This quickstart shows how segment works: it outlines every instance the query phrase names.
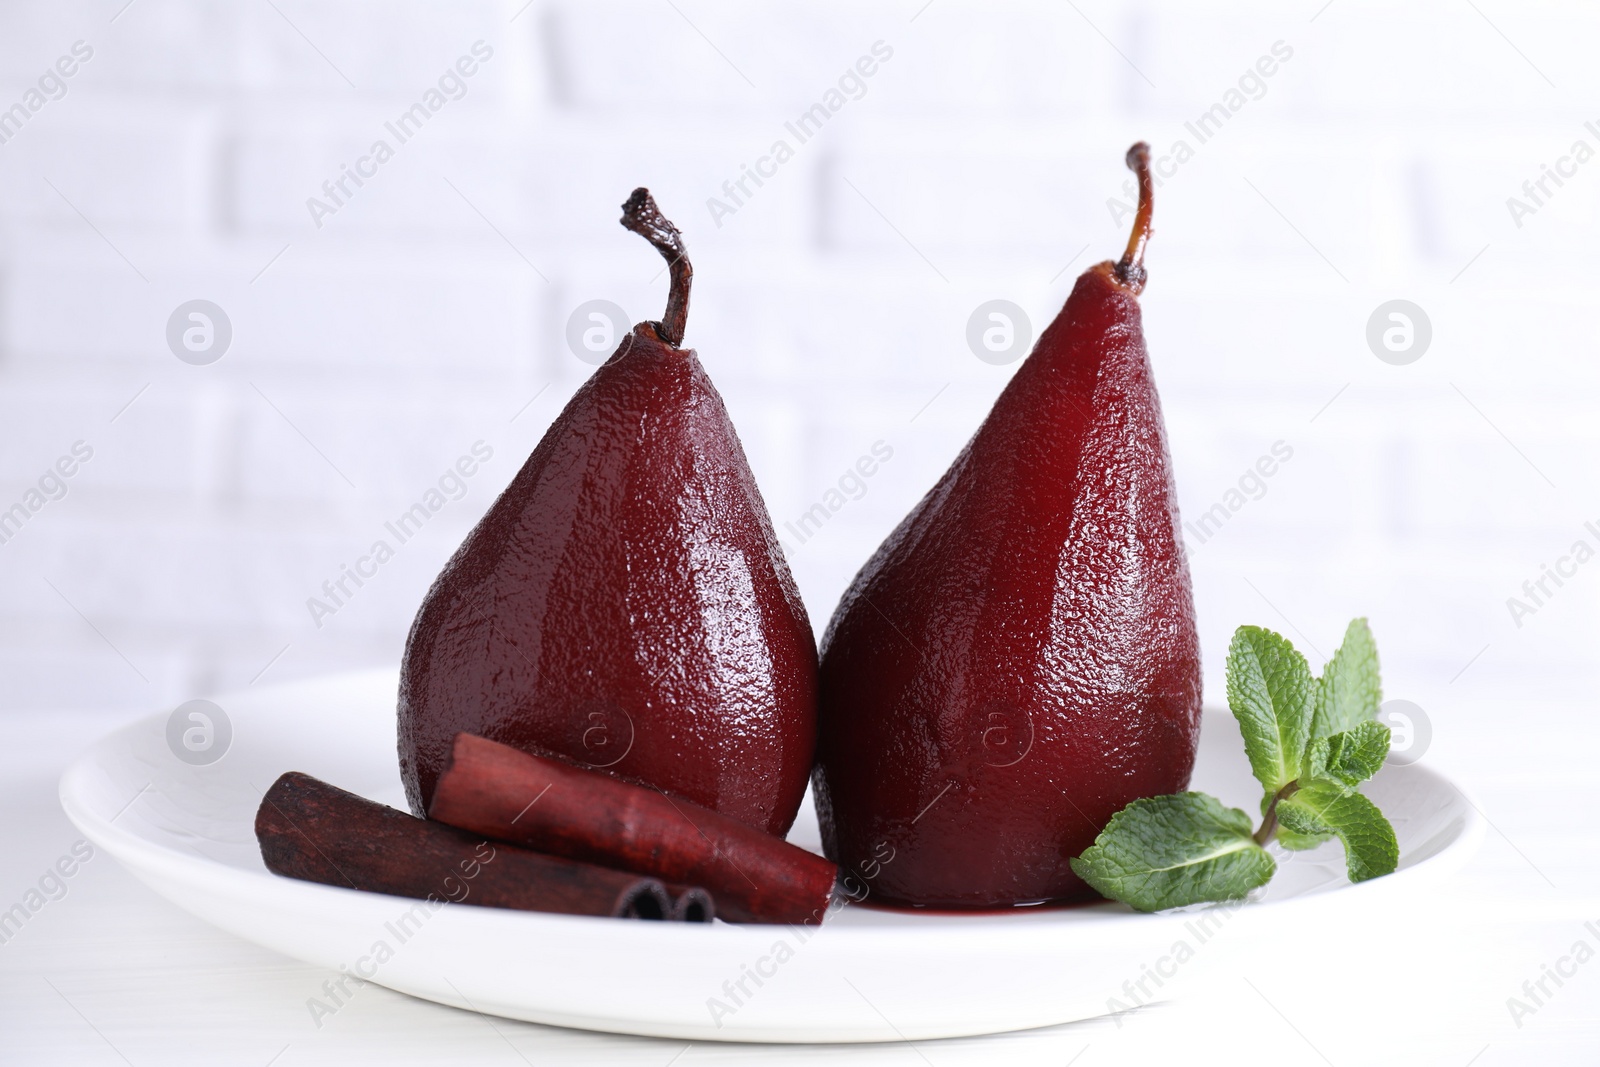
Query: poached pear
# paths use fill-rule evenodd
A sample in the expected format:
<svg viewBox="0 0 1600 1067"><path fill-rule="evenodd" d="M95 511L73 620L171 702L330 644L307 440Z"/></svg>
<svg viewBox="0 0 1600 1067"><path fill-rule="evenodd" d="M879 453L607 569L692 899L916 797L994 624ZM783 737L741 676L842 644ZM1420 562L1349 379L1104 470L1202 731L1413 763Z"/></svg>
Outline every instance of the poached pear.
<svg viewBox="0 0 1600 1067"><path fill-rule="evenodd" d="M624 205L623 226L647 238L668 262L672 285L663 321L640 323L572 397L515 477L458 549L426 595L409 634L402 668L398 710L400 767L411 808L424 815L457 731L470 732L538 755L553 755L676 795L773 834L788 831L804 792L814 755L817 654L810 624L728 412L693 350L682 348L692 271L679 230L663 217L646 189L639 188Z"/></svg>
<svg viewBox="0 0 1600 1067"><path fill-rule="evenodd" d="M1193 603L1162 416L1142 333L1140 304L1152 203L1148 148L1140 143L1126 157L1139 179L1139 206L1124 258L1089 267L950 469L883 543L846 591L822 641L818 763L813 780L826 854L846 869L870 870L873 899L904 905L968 908L1095 897L1069 866L1120 808L1139 797L1183 791L1189 781L1199 736L1201 679Z"/></svg>

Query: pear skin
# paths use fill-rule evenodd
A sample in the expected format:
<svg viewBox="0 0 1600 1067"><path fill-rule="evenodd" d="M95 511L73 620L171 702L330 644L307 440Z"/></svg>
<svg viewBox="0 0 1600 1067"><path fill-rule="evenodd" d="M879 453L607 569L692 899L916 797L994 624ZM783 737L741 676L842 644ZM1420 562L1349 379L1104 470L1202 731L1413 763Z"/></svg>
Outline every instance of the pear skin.
<svg viewBox="0 0 1600 1067"><path fill-rule="evenodd" d="M893 904L972 909L1096 896L1068 867L1116 812L1136 798L1182 791L1193 767L1200 722L1201 678L1194 609L1162 416L1143 337L1139 302L1151 199L1147 149L1137 144L1128 159L1141 176L1140 216L1125 259L1091 266L949 470L881 546L847 590L823 638L815 792L827 856L844 868L872 872L871 898Z"/></svg>

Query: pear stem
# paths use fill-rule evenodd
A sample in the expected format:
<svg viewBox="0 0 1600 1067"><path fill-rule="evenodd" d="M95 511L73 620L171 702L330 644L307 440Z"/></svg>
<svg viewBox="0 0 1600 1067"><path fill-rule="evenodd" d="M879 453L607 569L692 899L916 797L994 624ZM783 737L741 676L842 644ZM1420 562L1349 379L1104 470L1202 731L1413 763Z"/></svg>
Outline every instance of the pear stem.
<svg viewBox="0 0 1600 1067"><path fill-rule="evenodd" d="M1114 268L1116 278L1136 295L1142 291L1148 275L1143 264L1144 253L1152 232L1153 184L1150 163L1150 150L1148 144L1141 141L1131 146L1125 157L1126 166L1137 175L1139 195L1138 205L1132 231L1124 255Z"/></svg>
<svg viewBox="0 0 1600 1067"><path fill-rule="evenodd" d="M669 295L662 321L653 324L662 340L673 348L681 346L685 332L690 288L693 273L680 230L663 216L647 188L640 187L635 189L622 207L623 215L620 221L624 227L644 237L666 260L671 273Z"/></svg>

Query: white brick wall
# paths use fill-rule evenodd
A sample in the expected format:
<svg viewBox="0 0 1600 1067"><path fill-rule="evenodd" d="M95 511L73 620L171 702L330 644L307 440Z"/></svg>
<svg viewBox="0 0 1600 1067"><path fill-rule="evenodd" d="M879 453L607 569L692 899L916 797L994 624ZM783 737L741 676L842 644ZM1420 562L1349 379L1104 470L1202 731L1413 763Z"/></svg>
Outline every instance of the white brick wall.
<svg viewBox="0 0 1600 1067"><path fill-rule="evenodd" d="M790 557L819 631L856 567L945 467L1013 369L981 364L963 342L971 309L996 296L1020 303L1042 330L1082 268L1121 248L1105 200L1122 192L1121 151L1142 136L1163 152L1280 39L1294 55L1161 189L1145 314L1187 514L1204 512L1279 438L1296 450L1267 488L1192 554L1212 696L1228 632L1245 620L1297 629L1326 652L1351 614L1371 614L1387 656L1391 692L1434 708L1486 706L1502 689L1576 699L1594 681L1600 566L1582 572L1518 630L1504 603L1600 515L1596 287L1600 162L1589 163L1518 229L1504 202L1586 132L1598 15L1569 5L1393 5L1341 0L1321 11L1243 2L1204 12L1175 2L786 4L521 2L246 4L140 0L135 5L17 3L0 18L0 108L81 39L95 54L0 152L0 508L81 438L95 457L0 553L0 710L165 706L219 689L268 681L394 660L430 578L590 369L564 347L565 318L583 300L606 297L639 319L658 315L666 289L654 254L615 223L627 191L646 183L685 232L698 269L689 333L728 401L778 526L798 516L880 438L895 449L866 491ZM319 630L304 603L479 438L496 450L468 490ZM305 204L481 38L494 57L319 230ZM720 227L705 206L879 40L894 50L843 109ZM1362 339L1372 308L1394 296L1418 301L1433 318L1434 347L1414 366L1381 364ZM166 350L165 322L178 303L199 297L225 308L235 337L220 363L189 367Z"/></svg>

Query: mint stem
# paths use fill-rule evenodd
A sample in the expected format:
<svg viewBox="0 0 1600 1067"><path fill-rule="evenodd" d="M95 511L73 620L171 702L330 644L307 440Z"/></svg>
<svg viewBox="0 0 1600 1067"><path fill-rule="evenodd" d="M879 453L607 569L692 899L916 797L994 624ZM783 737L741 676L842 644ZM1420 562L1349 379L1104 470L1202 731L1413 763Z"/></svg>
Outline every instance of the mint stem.
<svg viewBox="0 0 1600 1067"><path fill-rule="evenodd" d="M1299 789L1299 781L1295 780L1288 783L1278 790L1270 802L1261 826L1252 837L1256 844L1263 847L1275 836L1278 825L1277 808L1280 802L1289 798Z"/></svg>

